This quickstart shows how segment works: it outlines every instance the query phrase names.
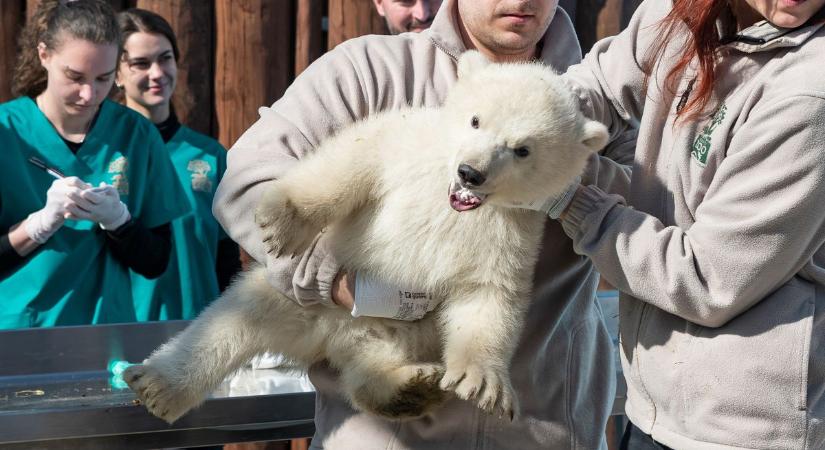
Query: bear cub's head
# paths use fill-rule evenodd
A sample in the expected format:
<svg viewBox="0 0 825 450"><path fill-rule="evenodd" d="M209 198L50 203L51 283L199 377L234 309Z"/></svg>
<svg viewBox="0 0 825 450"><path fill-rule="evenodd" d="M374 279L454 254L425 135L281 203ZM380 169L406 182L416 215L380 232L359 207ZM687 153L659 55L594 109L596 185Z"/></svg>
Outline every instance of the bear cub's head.
<svg viewBox="0 0 825 450"><path fill-rule="evenodd" d="M446 144L453 155L449 168L451 175L449 203L456 211L467 211L483 205L516 205L539 201L558 195L582 172L590 154L601 149L607 143L608 133L604 125L584 117L575 96L552 69L537 63L491 63L476 51L467 51L460 59L458 65L458 79L450 91L442 109Z"/></svg>

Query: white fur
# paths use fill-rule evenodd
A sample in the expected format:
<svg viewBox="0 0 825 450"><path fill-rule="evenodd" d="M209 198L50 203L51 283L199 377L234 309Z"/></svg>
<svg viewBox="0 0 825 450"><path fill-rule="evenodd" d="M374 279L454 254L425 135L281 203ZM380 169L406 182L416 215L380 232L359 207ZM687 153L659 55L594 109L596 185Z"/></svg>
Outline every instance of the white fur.
<svg viewBox="0 0 825 450"><path fill-rule="evenodd" d="M583 169L587 156L606 142L606 128L583 117L574 98L553 72L537 64L492 65L472 51L459 61L459 78L442 108L401 110L377 114L348 128L326 142L270 187L255 213L269 251L278 254L301 254L319 233L328 233L336 257L348 271L358 271L387 281L428 290L443 299L436 311L413 323L368 317L353 318L342 309L319 306L301 307L268 285L264 268L255 268L243 275L186 330L154 352L144 364L128 368L124 378L152 413L171 423L199 403L227 376L256 354L266 351L281 353L306 367L325 358L342 373L342 392L356 408L389 417L416 417L442 402L445 390L477 403L482 409L511 417L517 408L508 368L522 325L545 219L541 213L498 206L558 195ZM450 209L447 192L460 164L468 164L485 174L487 182L473 190L487 198L480 208L460 213ZM530 155L519 159L512 150L527 145ZM479 128L470 126L473 115L479 118Z"/></svg>

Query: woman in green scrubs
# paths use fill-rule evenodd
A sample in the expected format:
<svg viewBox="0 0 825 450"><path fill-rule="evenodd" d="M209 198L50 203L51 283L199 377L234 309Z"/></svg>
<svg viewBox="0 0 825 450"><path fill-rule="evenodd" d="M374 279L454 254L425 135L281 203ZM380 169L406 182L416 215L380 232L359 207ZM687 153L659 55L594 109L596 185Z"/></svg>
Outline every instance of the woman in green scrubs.
<svg viewBox="0 0 825 450"><path fill-rule="evenodd" d="M142 9L130 9L119 14L118 18L124 41L123 55L118 68L116 83L124 96L126 105L152 121L158 128L187 197L191 213L172 221L173 248L169 268L160 278L151 280L137 273L133 274L133 295L139 320L192 319L215 298L240 266L237 245L228 238L212 215L211 207L215 190L226 168L226 151L217 141L180 124L170 103L177 79L177 61L180 57L175 36L168 22L157 14Z"/></svg>
<svg viewBox="0 0 825 450"><path fill-rule="evenodd" d="M187 212L189 207L156 128L138 113L106 99L114 81L120 50L120 33L113 10L102 0L78 0L67 2L43 0L24 31L20 58L14 74L14 91L21 97L0 105L0 139L3 143L0 168L0 229L6 232L0 238L0 329L136 321L133 303L129 268L150 278L160 276L168 263L171 244L169 222Z"/></svg>

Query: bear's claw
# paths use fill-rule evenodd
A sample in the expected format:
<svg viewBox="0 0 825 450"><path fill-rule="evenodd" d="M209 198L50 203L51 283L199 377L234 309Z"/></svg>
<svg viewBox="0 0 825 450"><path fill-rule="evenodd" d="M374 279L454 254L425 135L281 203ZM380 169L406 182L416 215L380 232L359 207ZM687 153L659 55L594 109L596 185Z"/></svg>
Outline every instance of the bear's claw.
<svg viewBox="0 0 825 450"><path fill-rule="evenodd" d="M300 217L296 208L276 185L264 194L255 212L255 221L261 230L264 247L268 254L278 257L289 255L293 257L304 252L310 245L321 230Z"/></svg>
<svg viewBox="0 0 825 450"><path fill-rule="evenodd" d="M440 387L445 390L452 390L457 397L466 400L473 400L477 402L479 408L490 414L498 413L499 417L509 417L513 421L515 414L515 394L507 375L499 373L496 369L474 365L469 365L461 370L452 370L448 369L440 383Z"/></svg>

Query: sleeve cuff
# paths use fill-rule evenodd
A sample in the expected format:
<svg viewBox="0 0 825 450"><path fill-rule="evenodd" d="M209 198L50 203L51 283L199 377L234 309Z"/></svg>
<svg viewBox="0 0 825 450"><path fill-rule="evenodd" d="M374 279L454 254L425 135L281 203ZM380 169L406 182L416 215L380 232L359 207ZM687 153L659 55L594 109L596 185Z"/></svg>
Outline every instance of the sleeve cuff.
<svg viewBox="0 0 825 450"><path fill-rule="evenodd" d="M270 255L267 256L267 268L269 283L274 287L289 296L293 297L296 302L303 306L321 304L331 307L337 307L332 300L331 293L333 281L340 269L340 264L329 250L326 241L326 235L322 233L298 260L290 260L289 257L275 258Z"/></svg>
<svg viewBox="0 0 825 450"><path fill-rule="evenodd" d="M580 232L582 225L589 214L599 209L601 203L607 201L610 196L598 187L593 185L588 185L580 188L574 196L561 223L566 234L570 237L574 239Z"/></svg>

